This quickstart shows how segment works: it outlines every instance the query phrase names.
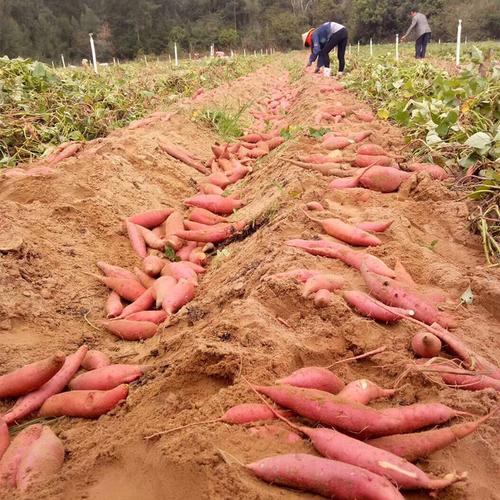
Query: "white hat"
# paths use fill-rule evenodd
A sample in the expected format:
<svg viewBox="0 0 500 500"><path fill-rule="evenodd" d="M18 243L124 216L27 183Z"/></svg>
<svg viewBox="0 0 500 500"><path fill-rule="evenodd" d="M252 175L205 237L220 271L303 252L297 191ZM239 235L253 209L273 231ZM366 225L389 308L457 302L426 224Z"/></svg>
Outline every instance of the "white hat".
<svg viewBox="0 0 500 500"><path fill-rule="evenodd" d="M313 30L314 32L314 28L311 28L311 29L301 35L302 37L302 43L304 47L306 42L306 41L309 35Z"/></svg>

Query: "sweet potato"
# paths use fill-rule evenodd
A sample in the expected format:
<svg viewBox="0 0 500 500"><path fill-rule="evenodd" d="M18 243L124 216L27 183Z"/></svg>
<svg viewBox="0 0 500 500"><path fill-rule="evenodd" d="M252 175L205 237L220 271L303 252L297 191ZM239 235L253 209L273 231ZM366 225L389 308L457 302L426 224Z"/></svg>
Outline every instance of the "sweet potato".
<svg viewBox="0 0 500 500"><path fill-rule="evenodd" d="M155 296L151 287L142 294L133 302L125 307L119 317L124 318L138 312L145 311L151 308L155 302Z"/></svg>
<svg viewBox="0 0 500 500"><path fill-rule="evenodd" d="M404 267L400 260L397 260L394 268L395 274L395 278L396 280L411 286L413 286L416 284L411 276Z"/></svg>
<svg viewBox="0 0 500 500"><path fill-rule="evenodd" d="M124 319L118 320L110 320L100 321L98 324L114 335L124 340L141 340L149 338L155 335L157 332L158 327L155 323L146 321L135 321Z"/></svg>
<svg viewBox="0 0 500 500"><path fill-rule="evenodd" d="M252 143L256 143L262 140L262 136L259 134L254 133L250 133L240 137L240 141Z"/></svg>
<svg viewBox="0 0 500 500"><path fill-rule="evenodd" d="M368 189L385 193L393 192L398 190L402 182L409 178L411 174L395 168L375 165L375 166L365 170L362 175L358 178L360 185Z"/></svg>
<svg viewBox="0 0 500 500"><path fill-rule="evenodd" d="M112 364L107 366L80 374L71 380L68 387L73 391L78 390L99 390L104 391L112 389L121 384L129 383L141 377L147 371L146 367L140 365L116 364Z"/></svg>
<svg viewBox="0 0 500 500"><path fill-rule="evenodd" d="M188 266L192 269L198 274L206 272L206 269L200 265L194 263L189 261L187 261L182 263L183 265ZM205 245L204 245L203 249L207 248L209 244ZM203 250L206 251L208 250Z"/></svg>
<svg viewBox="0 0 500 500"><path fill-rule="evenodd" d="M341 288L345 285L345 281L342 277L331 274L323 273L318 273L308 279L305 283L303 291L303 297L306 298L320 290L334 291Z"/></svg>
<svg viewBox="0 0 500 500"><path fill-rule="evenodd" d="M144 311L137 312L127 316L125 319L132 321L143 321L155 323L160 324L166 320L168 316L163 310L150 310Z"/></svg>
<svg viewBox="0 0 500 500"><path fill-rule="evenodd" d="M242 201L227 197L223 197L219 195L197 195L183 201L185 205L194 207L203 208L217 214L224 215L230 214L235 210L240 208L244 205Z"/></svg>
<svg viewBox="0 0 500 500"><path fill-rule="evenodd" d="M166 264L162 271L162 276L170 276L177 280L184 279L193 281L195 284L198 281L197 272L188 262L171 262ZM193 246L189 253L196 247Z"/></svg>
<svg viewBox="0 0 500 500"><path fill-rule="evenodd" d="M332 305L333 301L333 296L332 292L326 289L320 289L313 294L313 302L316 308L321 308L328 307Z"/></svg>
<svg viewBox="0 0 500 500"><path fill-rule="evenodd" d="M16 476L16 483L17 487L20 491L24 491L37 482L45 481L60 471L63 465L65 452L63 444L48 426L43 426L40 437L32 444L23 457L19 464Z"/></svg>
<svg viewBox="0 0 500 500"><path fill-rule="evenodd" d="M89 350L86 354L81 363L82 368L89 371L107 366L111 364L109 357L104 353L100 351L96 350Z"/></svg>
<svg viewBox="0 0 500 500"><path fill-rule="evenodd" d="M406 316L409 315L409 311L404 309L394 307L386 306L367 294L363 292L351 290L343 292L344 299L362 315L383 322L395 322L402 319L402 315Z"/></svg>
<svg viewBox="0 0 500 500"><path fill-rule="evenodd" d="M429 332L425 331L421 331L414 335L411 342L411 346L415 354L421 357L426 358L430 358L437 357L441 350L441 342L438 337Z"/></svg>
<svg viewBox="0 0 500 500"><path fill-rule="evenodd" d="M109 288L115 291L119 295L126 300L133 302L143 294L146 290L136 279L132 280L132 279L105 277L95 275L96 278Z"/></svg>
<svg viewBox="0 0 500 500"><path fill-rule="evenodd" d="M359 467L336 461L305 454L286 454L267 458L251 463L246 466L259 478L269 483L291 487L321 495L327 498L334 498L340 500L357 500L361 499L378 500L404 500L404 498L398 491L387 479Z"/></svg>
<svg viewBox="0 0 500 500"><path fill-rule="evenodd" d="M189 220L200 223L208 225L214 225L220 223L227 222L227 219L202 208L194 208L189 215Z"/></svg>
<svg viewBox="0 0 500 500"><path fill-rule="evenodd" d="M0 460L0 487L8 486L15 489L17 481L17 473L21 462L24 456L26 456L30 448L40 436L43 429L41 424L35 424L29 426L22 430L16 435Z"/></svg>
<svg viewBox="0 0 500 500"><path fill-rule="evenodd" d="M355 188L359 186L359 180L357 176L351 176L353 177L338 178L333 180L328 184L328 188L332 190L339 189L344 189Z"/></svg>
<svg viewBox="0 0 500 500"><path fill-rule="evenodd" d="M389 156L385 150L379 145L371 143L367 143L360 146L357 150L357 154L363 155L374 156Z"/></svg>
<svg viewBox="0 0 500 500"><path fill-rule="evenodd" d="M65 357L64 353L59 351L51 357L26 365L21 368L15 370L0 377L0 398L11 398L20 396L29 393L38 389L53 377L61 368L65 361Z"/></svg>
<svg viewBox="0 0 500 500"><path fill-rule="evenodd" d="M137 279L135 275L131 272L118 266L111 265L105 262L99 261L96 265L106 276L111 277L121 278L135 280Z"/></svg>
<svg viewBox="0 0 500 500"><path fill-rule="evenodd" d="M425 457L450 445L463 438L468 436L477 430L480 425L490 418L496 411L493 412L475 421L457 424L447 427L422 432L405 434L397 434L378 438L370 440L367 443L375 447L388 451L409 461L412 462Z"/></svg>
<svg viewBox="0 0 500 500"><path fill-rule="evenodd" d="M156 276L160 274L163 268L168 262L166 259L153 255L149 255L143 259L142 266L145 273L150 276Z"/></svg>
<svg viewBox="0 0 500 500"><path fill-rule="evenodd" d="M0 417L0 467L1 465L1 460L4 454L8 448L10 443L10 439L9 434L8 427L4 420ZM0 486L2 481L0 476Z"/></svg>
<svg viewBox="0 0 500 500"><path fill-rule="evenodd" d="M381 398L386 398L395 394L395 390L381 388L376 384L366 379L361 379L348 383L338 394L338 396L353 403L366 404L373 400Z"/></svg>
<svg viewBox="0 0 500 500"><path fill-rule="evenodd" d="M81 390L65 392L52 396L46 400L40 409L39 415L47 417L62 416L66 416L84 418L96 418L108 412L112 409L121 401L127 398L128 392L128 385L122 384L112 389L104 391L94 390Z"/></svg>
<svg viewBox="0 0 500 500"><path fill-rule="evenodd" d="M314 389L334 394L338 394L345 386L344 382L332 372L325 368L311 366L313 367L305 367L297 370L288 376L284 378L276 380L276 383L281 384L304 388Z"/></svg>
<svg viewBox="0 0 500 500"><path fill-rule="evenodd" d="M247 225L247 221L239 221L233 223L221 225L213 226L203 230L184 230L176 232L176 236L184 240L200 242L208 242L217 243L225 240L242 231Z"/></svg>
<svg viewBox="0 0 500 500"><path fill-rule="evenodd" d="M274 412L265 404L251 403L243 403L235 406L226 411L219 420L227 423L236 424L244 424L264 420L270 420L278 418ZM291 412L285 412L278 410L275 411L282 416L289 416Z"/></svg>
<svg viewBox="0 0 500 500"><path fill-rule="evenodd" d="M305 163L323 164L332 162L333 159L327 155L319 154L312 154L308 155L299 157L299 160Z"/></svg>
<svg viewBox="0 0 500 500"><path fill-rule="evenodd" d="M62 391L69 381L78 370L88 350L87 346L83 345L73 354L67 356L63 365L57 373L43 385L38 389L18 399L14 407L4 415L4 420L8 425L23 418L39 408L47 398Z"/></svg>
<svg viewBox="0 0 500 500"><path fill-rule="evenodd" d="M384 232L393 224L393 220L384 221L380 220L378 221L368 221L356 223L355 226L363 230L368 231L380 233Z"/></svg>
<svg viewBox="0 0 500 500"><path fill-rule="evenodd" d="M368 138L373 133L370 131L361 131L356 133L351 136L353 140L357 143L359 143Z"/></svg>
<svg viewBox="0 0 500 500"><path fill-rule="evenodd" d="M118 316L122 313L123 309L123 305L120 297L115 291L111 291L109 295L107 300L105 306L106 315L107 319L113 318Z"/></svg>
<svg viewBox="0 0 500 500"><path fill-rule="evenodd" d="M222 189L224 189L232 183L230 179L228 178L226 174L219 172L215 173L213 173L208 176L205 178L206 182L210 183L221 188Z"/></svg>
<svg viewBox="0 0 500 500"><path fill-rule="evenodd" d="M369 122L373 121L375 117L374 116L372 112L370 111L358 110L360 111L356 111L355 114L361 121Z"/></svg>
<svg viewBox="0 0 500 500"><path fill-rule="evenodd" d="M199 161L194 159L188 154L184 151L177 147L164 141L159 141L159 145L161 149L171 156L175 158L189 166L193 167L201 173L207 175L210 173L206 167Z"/></svg>
<svg viewBox="0 0 500 500"><path fill-rule="evenodd" d="M182 261L188 261L191 253L193 249L194 249L198 246L196 242L189 242L189 241L185 243L185 244L180 250L176 252L177 257Z"/></svg>
<svg viewBox="0 0 500 500"><path fill-rule="evenodd" d="M252 172L252 168L241 165L238 166L233 168L231 172L228 175L228 179L229 179L231 183L235 183L244 178L248 173Z"/></svg>
<svg viewBox="0 0 500 500"><path fill-rule="evenodd" d="M154 232L148 229L141 226L136 226L141 234L147 246L151 248L163 251L166 245L166 240L157 236L156 236Z"/></svg>
<svg viewBox="0 0 500 500"><path fill-rule="evenodd" d="M138 280L145 289L149 288L154 284L155 280L153 277L147 274L143 271L140 269L136 267L134 267L134 273Z"/></svg>
<svg viewBox="0 0 500 500"><path fill-rule="evenodd" d="M169 292L165 297L162 303L163 310L169 314L172 314L176 312L182 307L193 299L195 295L195 287L192 281L184 279L180 279Z"/></svg>
<svg viewBox="0 0 500 500"><path fill-rule="evenodd" d="M275 149L285 142L285 140L283 137L277 136L278 137L274 137L266 141L268 147L270 151L274 150Z"/></svg>
<svg viewBox="0 0 500 500"><path fill-rule="evenodd" d="M183 245L183 242L177 237L175 235L176 232L184 229L183 222L183 216L179 211L174 211L166 220L163 224L162 228L165 235L165 240L168 245L176 251L180 249Z"/></svg>
<svg viewBox="0 0 500 500"><path fill-rule="evenodd" d="M350 145L354 143L354 140L350 139L346 137L339 137L332 133L327 133L323 138L322 146L330 150L339 149L343 149Z"/></svg>
<svg viewBox="0 0 500 500"><path fill-rule="evenodd" d="M125 223L126 229L133 249L141 258L145 258L147 255L146 244L143 236L139 228L142 227L135 224L128 220L126 220Z"/></svg>
<svg viewBox="0 0 500 500"><path fill-rule="evenodd" d="M361 274L371 294L385 304L413 311L413 317L428 324L436 322L445 327L455 325L455 321L447 315L439 311L435 305L429 302L417 292L409 289L396 280L378 275L367 270L366 262L363 261L360 268Z"/></svg>
<svg viewBox="0 0 500 500"><path fill-rule="evenodd" d="M209 195L221 195L225 192L224 191L223 189L219 187L209 183L203 183L199 184L199 190L200 194Z"/></svg>
<svg viewBox="0 0 500 500"><path fill-rule="evenodd" d="M443 180L449 178L449 174L441 167L437 165L429 163L419 163L415 162L408 165L408 170L412 172L419 172L423 171L429 173L433 179Z"/></svg>
<svg viewBox="0 0 500 500"><path fill-rule="evenodd" d="M377 410L363 405L352 403L326 392L283 385L266 387L260 386L256 387L257 391L267 396L279 405L292 410L304 417L317 422L343 430L360 438L367 438L414 431L427 426L440 424L463 414L439 403L425 404L415 404L407 406Z"/></svg>
<svg viewBox="0 0 500 500"><path fill-rule="evenodd" d="M204 265L208 262L208 258L207 254L200 249L199 248L195 248L190 254L189 259L189 261L198 265Z"/></svg>
<svg viewBox="0 0 500 500"><path fill-rule="evenodd" d="M164 299L172 289L175 285L177 283L177 279L170 275L162 276L156 280L152 288L153 296L155 297L156 307L160 307ZM193 270L193 275L188 279L195 279L196 275Z"/></svg>
<svg viewBox="0 0 500 500"><path fill-rule="evenodd" d="M174 210L171 208L165 208L167 209L154 210L131 216L127 219L132 223L151 229L161 225L165 220Z"/></svg>
<svg viewBox="0 0 500 500"><path fill-rule="evenodd" d="M347 243L358 246L376 246L381 244L381 241L376 237L356 227L346 223L339 219L334 218L322 219L323 220L316 219L310 216L305 212L304 212L308 218L320 224L327 234Z"/></svg>
<svg viewBox="0 0 500 500"><path fill-rule="evenodd" d="M452 473L443 479L433 479L420 469L404 459L387 451L376 448L368 444L343 434L333 429L302 427L299 429L307 435L318 452L330 459L357 466L386 478L399 487L405 489L429 489L433 490L442 489L466 477Z"/></svg>
<svg viewBox="0 0 500 500"><path fill-rule="evenodd" d="M393 158L383 155L367 155L357 153L354 160L353 165L357 167L364 168L369 167L375 165L377 166L390 167L394 164Z"/></svg>
<svg viewBox="0 0 500 500"><path fill-rule="evenodd" d="M393 277L395 275L393 270L388 267L383 261L372 255L354 251L345 245L331 241L315 240L306 240L295 239L286 241L286 245L302 249L313 255L317 255L341 260L348 265L360 270L362 260L365 259L368 267L372 272L385 276Z"/></svg>

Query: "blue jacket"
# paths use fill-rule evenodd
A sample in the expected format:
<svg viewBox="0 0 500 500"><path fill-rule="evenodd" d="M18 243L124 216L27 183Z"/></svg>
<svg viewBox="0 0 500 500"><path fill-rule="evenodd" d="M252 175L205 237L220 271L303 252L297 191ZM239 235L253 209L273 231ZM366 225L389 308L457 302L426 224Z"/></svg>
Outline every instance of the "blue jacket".
<svg viewBox="0 0 500 500"><path fill-rule="evenodd" d="M312 64L318 57L322 49L333 33L344 27L338 23L330 22L326 22L321 25L316 29L314 31L312 37L312 51L309 60L309 64Z"/></svg>

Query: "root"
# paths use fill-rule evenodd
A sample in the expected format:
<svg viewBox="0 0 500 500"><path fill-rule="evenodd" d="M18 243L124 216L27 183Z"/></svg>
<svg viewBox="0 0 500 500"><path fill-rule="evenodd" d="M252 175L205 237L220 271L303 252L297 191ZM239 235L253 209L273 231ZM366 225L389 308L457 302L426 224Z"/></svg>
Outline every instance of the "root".
<svg viewBox="0 0 500 500"><path fill-rule="evenodd" d="M217 423L222 421L221 418L217 418L219 419L214 419L203 421L195 422L163 431L158 432L145 437L144 439L150 440L156 437L164 435L191 427L192 427L200 425L205 425L213 423Z"/></svg>
<svg viewBox="0 0 500 500"><path fill-rule="evenodd" d="M216 448L219 453L226 464L231 465L231 461L226 458L229 457L235 462L239 465L243 467L246 465L238 459L233 455L228 452L223 450L219 448Z"/></svg>
<svg viewBox="0 0 500 500"><path fill-rule="evenodd" d="M84 317L85 320L90 327L99 332L101 332L101 329L100 329L95 325L88 319L88 315L89 315L91 311L90 310L86 312L83 317Z"/></svg>
<svg viewBox="0 0 500 500"><path fill-rule="evenodd" d="M328 369L329 369L335 365L343 363L361 359L375 355L385 351L388 347L384 345L376 349L357 356L352 357L337 361L328 366L324 367Z"/></svg>

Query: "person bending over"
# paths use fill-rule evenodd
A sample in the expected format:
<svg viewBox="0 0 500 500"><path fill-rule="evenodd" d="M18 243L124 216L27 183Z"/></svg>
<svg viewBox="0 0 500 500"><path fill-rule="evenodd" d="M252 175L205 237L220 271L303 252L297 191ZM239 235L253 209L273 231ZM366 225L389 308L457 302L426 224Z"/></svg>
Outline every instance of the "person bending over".
<svg viewBox="0 0 500 500"><path fill-rule="evenodd" d="M427 45L431 39L431 29L425 15L421 13L417 12L416 8L411 10L410 16L412 17L412 22L406 33L402 36L401 40L404 41L412 30L415 28L416 33L415 52L415 59L425 59Z"/></svg>
<svg viewBox="0 0 500 500"><path fill-rule="evenodd" d="M326 22L315 29L311 29L302 35L302 39L305 47L311 49L311 54L307 66L311 66L317 59L317 67L315 72L319 72L321 67L330 68L330 59L329 54L336 46L339 63L339 74L343 74L345 67L345 55L348 39L348 33L346 28L341 24L334 22Z"/></svg>

